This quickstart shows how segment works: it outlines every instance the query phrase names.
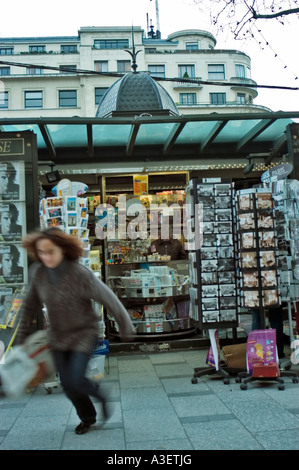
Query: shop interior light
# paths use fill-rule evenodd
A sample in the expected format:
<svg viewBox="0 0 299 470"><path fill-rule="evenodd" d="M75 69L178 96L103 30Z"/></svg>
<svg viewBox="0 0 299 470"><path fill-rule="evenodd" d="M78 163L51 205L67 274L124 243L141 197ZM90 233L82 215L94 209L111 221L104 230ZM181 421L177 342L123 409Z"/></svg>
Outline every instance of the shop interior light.
<svg viewBox="0 0 299 470"><path fill-rule="evenodd" d="M55 170L45 174L46 177L49 184L53 184L61 180L59 171Z"/></svg>

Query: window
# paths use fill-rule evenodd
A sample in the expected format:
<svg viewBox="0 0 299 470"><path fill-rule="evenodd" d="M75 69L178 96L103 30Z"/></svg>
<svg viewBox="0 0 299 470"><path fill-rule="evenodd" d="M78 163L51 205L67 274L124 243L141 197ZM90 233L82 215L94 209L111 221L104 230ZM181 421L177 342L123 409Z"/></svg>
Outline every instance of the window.
<svg viewBox="0 0 299 470"><path fill-rule="evenodd" d="M14 52L14 48L12 47L0 47L0 55L12 55Z"/></svg>
<svg viewBox="0 0 299 470"><path fill-rule="evenodd" d="M131 62L128 60L118 60L117 63L117 72L123 73L124 72L130 72L131 70Z"/></svg>
<svg viewBox="0 0 299 470"><path fill-rule="evenodd" d="M197 50L199 49L198 44L197 42L187 42L186 45L186 50Z"/></svg>
<svg viewBox="0 0 299 470"><path fill-rule="evenodd" d="M74 71L74 73L77 69L77 66L75 65L61 65L60 64L59 69L62 73L68 73Z"/></svg>
<svg viewBox="0 0 299 470"><path fill-rule="evenodd" d="M195 76L195 65L179 65L179 77L184 78L194 78Z"/></svg>
<svg viewBox="0 0 299 470"><path fill-rule="evenodd" d="M109 88L95 88L95 105L99 105L105 93L108 89Z"/></svg>
<svg viewBox="0 0 299 470"><path fill-rule="evenodd" d="M244 65L236 64L235 69L236 67L236 77L240 78L244 78L246 77L245 72L245 67Z"/></svg>
<svg viewBox="0 0 299 470"><path fill-rule="evenodd" d="M0 92L0 109L8 109L8 92Z"/></svg>
<svg viewBox="0 0 299 470"><path fill-rule="evenodd" d="M35 46L29 46L29 52L32 53L42 53L46 52L46 46L44 45L35 45L37 46L33 45Z"/></svg>
<svg viewBox="0 0 299 470"><path fill-rule="evenodd" d="M43 105L43 92L41 91L25 91L25 108L41 108Z"/></svg>
<svg viewBox="0 0 299 470"><path fill-rule="evenodd" d="M129 46L129 40L127 39L110 39L108 40L94 40L94 48L97 49L121 49L128 48Z"/></svg>
<svg viewBox="0 0 299 470"><path fill-rule="evenodd" d="M69 54L72 53L77 53L77 45L61 45L61 53Z"/></svg>
<svg viewBox="0 0 299 470"><path fill-rule="evenodd" d="M30 75L42 75L44 71L42 68L27 67L26 69L26 73Z"/></svg>
<svg viewBox="0 0 299 470"><path fill-rule="evenodd" d="M77 91L75 90L60 90L59 93L59 106L60 108L67 107L76 107L77 105Z"/></svg>
<svg viewBox="0 0 299 470"><path fill-rule="evenodd" d="M210 103L214 105L221 105L226 104L226 93L210 93Z"/></svg>
<svg viewBox="0 0 299 470"><path fill-rule="evenodd" d="M152 77L165 78L165 65L148 65L148 70L150 74Z"/></svg>
<svg viewBox="0 0 299 470"><path fill-rule="evenodd" d="M224 65L222 64L208 65L208 78L211 80L221 80L225 79L225 74Z"/></svg>
<svg viewBox="0 0 299 470"><path fill-rule="evenodd" d="M108 61L95 61L94 64L95 71L100 72L108 72Z"/></svg>
<svg viewBox="0 0 299 470"><path fill-rule="evenodd" d="M180 105L195 105L196 103L196 93L180 93L179 95Z"/></svg>
<svg viewBox="0 0 299 470"><path fill-rule="evenodd" d="M245 104L246 102L246 95L243 93L237 93L237 104Z"/></svg>
<svg viewBox="0 0 299 470"><path fill-rule="evenodd" d="M0 67L0 76L5 76L10 75L10 67Z"/></svg>

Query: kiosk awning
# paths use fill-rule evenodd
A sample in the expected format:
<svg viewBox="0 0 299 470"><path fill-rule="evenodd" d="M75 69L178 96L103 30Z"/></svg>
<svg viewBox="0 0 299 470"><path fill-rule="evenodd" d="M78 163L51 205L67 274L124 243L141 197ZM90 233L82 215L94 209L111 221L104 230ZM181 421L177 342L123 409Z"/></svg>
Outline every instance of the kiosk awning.
<svg viewBox="0 0 299 470"><path fill-rule="evenodd" d="M39 162L51 160L56 164L109 164L114 167L119 167L137 162L153 162L157 165L167 163L213 161L220 159L233 159L243 160L250 155L263 157L269 162L276 157L286 152L287 146L286 127L299 118L299 112L266 112L264 113L209 114L181 116L157 116L143 115L132 117L88 118L73 117L69 118L24 118L0 119L0 131L6 132L33 131L37 136Z"/></svg>

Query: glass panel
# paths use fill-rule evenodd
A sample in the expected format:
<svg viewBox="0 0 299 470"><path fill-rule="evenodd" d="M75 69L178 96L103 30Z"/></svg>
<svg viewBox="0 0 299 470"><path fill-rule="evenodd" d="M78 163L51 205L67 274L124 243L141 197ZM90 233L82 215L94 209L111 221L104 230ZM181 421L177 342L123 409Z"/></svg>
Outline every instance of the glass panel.
<svg viewBox="0 0 299 470"><path fill-rule="evenodd" d="M210 121L208 122L202 121L198 122L188 122L183 129L178 138L176 142L179 144L197 143L201 143L213 129L217 123L217 121Z"/></svg>
<svg viewBox="0 0 299 470"><path fill-rule="evenodd" d="M157 124L142 124L137 135L136 141L136 145L149 145L147 144L155 145L164 144L166 141L174 125L173 123L161 123Z"/></svg>
<svg viewBox="0 0 299 470"><path fill-rule="evenodd" d="M258 124L261 120L236 120L234 121L229 121L215 139L214 143L231 142L237 142L241 139Z"/></svg>
<svg viewBox="0 0 299 470"><path fill-rule="evenodd" d="M129 138L132 126L130 124L126 125L117 125L119 124L109 125L104 124L102 125L93 125L93 140L94 146L99 146L104 145L109 146L118 145L122 145L126 146Z"/></svg>
<svg viewBox="0 0 299 470"><path fill-rule="evenodd" d="M57 125L53 124L48 126L49 134L55 146L60 147L82 147L87 146L87 130L86 125Z"/></svg>
<svg viewBox="0 0 299 470"><path fill-rule="evenodd" d="M272 140L274 141L280 137L286 130L286 127L293 122L295 122L289 119L281 119L276 121L271 125L254 140L259 141Z"/></svg>

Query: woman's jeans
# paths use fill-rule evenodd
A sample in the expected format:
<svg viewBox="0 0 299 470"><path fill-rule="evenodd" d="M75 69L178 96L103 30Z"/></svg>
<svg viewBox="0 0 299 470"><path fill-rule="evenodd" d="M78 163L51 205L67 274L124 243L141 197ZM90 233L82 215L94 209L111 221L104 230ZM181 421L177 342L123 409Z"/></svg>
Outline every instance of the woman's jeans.
<svg viewBox="0 0 299 470"><path fill-rule="evenodd" d="M59 351L53 351L57 369L60 379L61 384L67 396L72 402L81 421L85 423L91 423L95 422L96 416L96 410L90 398L90 396L98 398L103 404L105 401L105 397L100 392L96 383L86 377L87 366L91 355L75 351L69 351L65 352Z"/></svg>

